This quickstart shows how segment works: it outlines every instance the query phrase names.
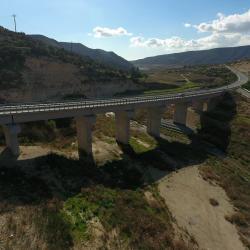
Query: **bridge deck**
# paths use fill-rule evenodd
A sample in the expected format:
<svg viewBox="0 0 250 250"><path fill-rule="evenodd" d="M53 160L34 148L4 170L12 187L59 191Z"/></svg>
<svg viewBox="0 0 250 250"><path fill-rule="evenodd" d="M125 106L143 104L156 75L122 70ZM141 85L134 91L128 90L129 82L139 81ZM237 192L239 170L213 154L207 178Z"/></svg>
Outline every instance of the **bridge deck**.
<svg viewBox="0 0 250 250"><path fill-rule="evenodd" d="M247 77L241 73L231 68L231 70L238 75L238 80L234 83L230 85L208 90L200 90L168 95L148 96L139 96L119 98L99 99L92 99L75 101L59 102L30 103L14 104L6 104L0 105L0 124L6 124L14 120L12 118L17 118L22 115L25 115L25 120L21 119L19 122L31 121L40 119L37 115L41 116L42 114L51 115L47 118L52 120L54 112L63 112L63 113L70 112L64 117L70 117L72 112L86 111L90 113L107 112L117 110L122 110L140 106L148 107L158 105L164 105L168 103L189 102L196 100L210 98L221 94L227 91L232 91L248 81ZM60 117L55 115L55 118L62 117L62 113ZM32 117L34 114L34 120Z"/></svg>

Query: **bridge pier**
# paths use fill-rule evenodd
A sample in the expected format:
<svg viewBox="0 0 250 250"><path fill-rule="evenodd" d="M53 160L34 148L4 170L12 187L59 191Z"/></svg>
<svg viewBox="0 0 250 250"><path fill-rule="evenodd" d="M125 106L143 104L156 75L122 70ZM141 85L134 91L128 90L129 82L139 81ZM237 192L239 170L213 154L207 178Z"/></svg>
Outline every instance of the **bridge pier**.
<svg viewBox="0 0 250 250"><path fill-rule="evenodd" d="M220 98L211 98L209 99L208 99L206 103L207 107L206 110L209 111L213 110L216 106L218 103L218 99Z"/></svg>
<svg viewBox="0 0 250 250"><path fill-rule="evenodd" d="M85 156L92 156L92 129L94 124L96 120L96 116L94 115L90 115L88 116L77 117L75 118L76 122L77 135L78 147L79 157L80 159Z"/></svg>
<svg viewBox="0 0 250 250"><path fill-rule="evenodd" d="M3 125L3 129L5 137L6 143L7 148L9 148L14 156L19 156L20 153L20 149L18 139L18 135L21 131L21 129L19 125L17 124L9 124L7 125Z"/></svg>
<svg viewBox="0 0 250 250"><path fill-rule="evenodd" d="M130 134L130 121L134 115L134 111L132 110L129 110L125 111L119 111L115 113L116 125L116 138L117 142L121 143L126 145L129 144Z"/></svg>
<svg viewBox="0 0 250 250"><path fill-rule="evenodd" d="M175 104L174 119L174 123L186 126L187 122L187 118L189 103L185 103L187 102L183 103L177 103Z"/></svg>
<svg viewBox="0 0 250 250"><path fill-rule="evenodd" d="M160 131L162 115L163 115L165 107L161 106L159 107L152 107L148 109L148 113L147 128L147 133L152 136L156 137L160 137Z"/></svg>
<svg viewBox="0 0 250 250"><path fill-rule="evenodd" d="M205 111L204 110L204 101L200 100L201 101L195 101L193 104L193 108L197 113Z"/></svg>

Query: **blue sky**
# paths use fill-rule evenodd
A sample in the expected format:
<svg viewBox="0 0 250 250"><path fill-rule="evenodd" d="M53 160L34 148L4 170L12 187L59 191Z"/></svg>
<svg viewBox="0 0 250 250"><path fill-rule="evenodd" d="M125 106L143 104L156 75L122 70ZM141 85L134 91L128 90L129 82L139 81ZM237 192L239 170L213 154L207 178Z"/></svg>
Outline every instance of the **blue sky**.
<svg viewBox="0 0 250 250"><path fill-rule="evenodd" d="M161 54L171 53L189 50L195 50L227 46L234 46L250 44L250 0L211 0L207 1L195 0L101 0L45 0L41 1L29 0L1 0L0 11L0 25L13 30L13 21L11 16L14 12L17 16L17 29L28 34L42 34L60 41L69 41L80 42L92 48L99 48L115 52L129 60L136 59Z"/></svg>

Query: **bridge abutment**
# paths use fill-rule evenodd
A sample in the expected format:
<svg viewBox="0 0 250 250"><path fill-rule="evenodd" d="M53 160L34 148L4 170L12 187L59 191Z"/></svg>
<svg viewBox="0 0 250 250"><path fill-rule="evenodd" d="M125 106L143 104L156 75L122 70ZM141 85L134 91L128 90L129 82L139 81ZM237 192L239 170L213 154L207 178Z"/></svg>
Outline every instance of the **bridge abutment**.
<svg viewBox="0 0 250 250"><path fill-rule="evenodd" d="M77 136L78 146L79 158L81 158L86 155L91 156L92 156L92 132L93 126L96 120L96 116L94 115L91 115L87 116L77 117L75 118L76 122Z"/></svg>
<svg viewBox="0 0 250 250"><path fill-rule="evenodd" d="M160 137L160 131L162 115L163 115L165 107L161 106L159 107L152 107L148 109L147 126L147 131L149 135L156 137Z"/></svg>
<svg viewBox="0 0 250 250"><path fill-rule="evenodd" d="M126 145L129 144L130 134L130 121L133 117L134 115L134 111L132 110L128 110L126 111L120 111L115 113L116 125L116 138L117 142L121 143Z"/></svg>
<svg viewBox="0 0 250 250"><path fill-rule="evenodd" d="M6 143L7 148L9 148L14 156L19 156L20 152L20 149L18 139L18 135L21 131L21 129L20 125L16 124L7 124L9 125L4 125L3 128L4 133L5 137Z"/></svg>

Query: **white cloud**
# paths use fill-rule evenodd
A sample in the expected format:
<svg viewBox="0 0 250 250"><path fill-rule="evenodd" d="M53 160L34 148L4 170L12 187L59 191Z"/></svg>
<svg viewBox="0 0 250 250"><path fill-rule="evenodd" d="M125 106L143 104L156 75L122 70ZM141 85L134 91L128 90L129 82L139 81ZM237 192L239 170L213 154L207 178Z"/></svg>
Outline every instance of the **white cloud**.
<svg viewBox="0 0 250 250"><path fill-rule="evenodd" d="M109 37L122 36L132 36L132 33L130 33L125 29L121 27L115 29L104 27L95 27L93 30L93 31L92 35L97 38Z"/></svg>
<svg viewBox="0 0 250 250"><path fill-rule="evenodd" d="M193 26L189 23L185 23L184 26L184 27L189 28Z"/></svg>
<svg viewBox="0 0 250 250"><path fill-rule="evenodd" d="M193 26L200 32L209 32L230 33L235 33L250 32L250 10L248 10L248 11L242 14L235 14L226 16L221 13L217 14L218 18L210 22L204 22Z"/></svg>
<svg viewBox="0 0 250 250"><path fill-rule="evenodd" d="M183 25L188 28L193 27L199 32L207 32L211 33L206 36L196 39L187 40L180 37L172 37L164 39L156 38L132 37L130 40L131 47L141 47L154 49L158 48L169 53L179 52L193 50L198 50L209 49L219 47L226 47L235 46L250 45L250 10L242 14L237 14L226 16L220 13L217 14L218 19L208 23L204 22L197 25L192 25L188 23Z"/></svg>
<svg viewBox="0 0 250 250"><path fill-rule="evenodd" d="M227 47L231 46L250 45L250 35L243 36L239 34L222 34L214 33L210 35L202 38L190 40L186 40L179 37L173 37L165 39L161 39L155 38L146 39L142 37L134 37L130 39L131 45L133 47L156 48L160 48L170 53L177 52L192 50L198 50L209 49L219 47Z"/></svg>

